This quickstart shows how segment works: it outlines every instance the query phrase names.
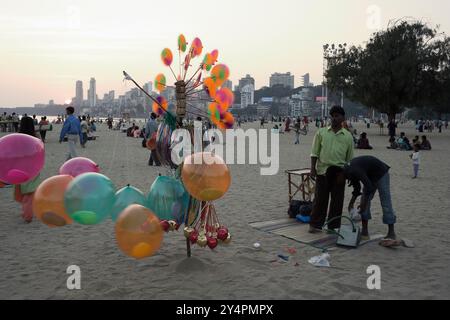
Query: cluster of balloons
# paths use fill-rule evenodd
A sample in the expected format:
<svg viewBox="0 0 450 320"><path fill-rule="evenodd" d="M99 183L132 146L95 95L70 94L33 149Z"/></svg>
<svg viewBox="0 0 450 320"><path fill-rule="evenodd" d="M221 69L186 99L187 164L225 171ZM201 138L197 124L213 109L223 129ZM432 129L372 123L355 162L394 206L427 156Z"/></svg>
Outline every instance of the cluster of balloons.
<svg viewBox="0 0 450 320"><path fill-rule="evenodd" d="M206 75L203 81L203 88L207 93L213 102L208 106L208 114L211 122L220 129L229 129L233 127L235 120L232 114L227 110L234 104L234 93L228 88L224 87L225 82L229 79L230 71L226 65L222 64L216 64L219 56L219 51L216 49L209 53L206 53L200 66L201 71L197 79L192 87L195 88L201 85L202 73L206 71ZM203 51L203 46L202 42L199 38L195 38L192 42L189 50L185 57L184 64L184 70L186 74L192 59L201 55ZM152 107L154 113L161 115L167 111L167 102L165 98L159 95ZM161 59L164 65L170 68L173 62L173 53L169 48L165 48L161 53ZM158 74L155 79L155 88L160 94L166 89L166 77L162 74ZM178 49L180 53L185 53L187 49L186 37L182 34L178 38ZM178 74L177 81L182 80L182 76Z"/></svg>
<svg viewBox="0 0 450 320"><path fill-rule="evenodd" d="M75 158L62 165L58 175L47 179L40 184L35 193L33 204L33 209L38 219L50 227L63 227L74 222L84 225L95 225L101 223L110 217L115 223L116 238L119 248L130 257L141 259L152 256L161 246L167 220L177 229L183 221L189 201L189 195L180 181L170 177L159 177L152 186L147 196L137 188L129 185L117 191L111 180L99 172L99 167L92 161L86 158Z"/></svg>

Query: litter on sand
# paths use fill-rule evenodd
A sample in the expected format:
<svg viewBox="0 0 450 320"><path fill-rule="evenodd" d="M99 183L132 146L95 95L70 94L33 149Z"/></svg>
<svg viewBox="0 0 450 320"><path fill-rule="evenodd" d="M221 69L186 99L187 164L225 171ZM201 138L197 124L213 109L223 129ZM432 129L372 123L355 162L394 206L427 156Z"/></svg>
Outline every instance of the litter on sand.
<svg viewBox="0 0 450 320"><path fill-rule="evenodd" d="M329 254L327 253L323 253L322 255L313 257L307 261L309 262L309 263L317 267L329 267L331 266L329 260L331 258Z"/></svg>

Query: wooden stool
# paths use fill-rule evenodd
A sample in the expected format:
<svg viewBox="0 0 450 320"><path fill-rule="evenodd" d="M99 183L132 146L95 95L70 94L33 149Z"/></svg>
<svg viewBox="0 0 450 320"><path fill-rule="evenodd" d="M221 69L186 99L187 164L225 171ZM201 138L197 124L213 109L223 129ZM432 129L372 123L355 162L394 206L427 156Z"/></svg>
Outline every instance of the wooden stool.
<svg viewBox="0 0 450 320"><path fill-rule="evenodd" d="M313 201L315 190L315 179L311 178L310 169L298 169L296 170L287 170L289 187L289 204L300 191L303 201Z"/></svg>

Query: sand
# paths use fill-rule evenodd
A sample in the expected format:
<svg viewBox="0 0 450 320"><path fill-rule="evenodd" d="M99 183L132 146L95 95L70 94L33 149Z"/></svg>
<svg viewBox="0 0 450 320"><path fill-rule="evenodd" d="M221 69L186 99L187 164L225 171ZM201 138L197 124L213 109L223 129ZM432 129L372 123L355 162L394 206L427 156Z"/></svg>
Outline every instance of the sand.
<svg viewBox="0 0 450 320"><path fill-rule="evenodd" d="M299 146L294 145L294 134L280 136L280 171L276 176L266 177L260 175L260 166L238 165L231 166L233 183L226 197L217 203L217 210L223 223L229 227L234 239L231 245L214 250L193 247L193 258L186 259L185 241L182 231L166 235L161 250L154 256L143 261L136 261L123 255L116 245L112 220L93 227L73 225L59 229L51 229L36 220L27 226L20 217L21 207L12 200L12 189L0 189L0 299L258 299L450 299L449 208L450 151L448 147L450 132L428 134L434 148L432 152L423 152L421 175L418 180L412 180L412 165L407 152L386 150L387 136L379 137L377 128L366 130L375 149L371 151L357 151L356 155L369 154L379 157L391 166L391 178L394 207L398 217L397 232L399 236L414 240L416 249L399 248L394 250L381 247L375 242L355 250L336 249L331 251L331 268L319 269L309 264L308 259L321 253L320 251L281 237L261 232L250 227L247 223L286 217L288 205L288 185L285 170L308 167L313 132L302 138ZM130 183L146 193L158 174L166 171L147 165L148 152L141 147L141 140L129 138L117 131L109 132L104 125L99 125L99 140L89 143L86 149L78 149L79 155L88 157L100 164L103 173L109 177L118 189ZM46 148L46 165L42 175L49 177L55 174L65 159L66 145L57 143L60 126L55 126L56 130L48 134ZM366 270L371 264L381 267L381 290L368 291ZM68 291L66 268L71 265L78 265L81 269L81 290ZM377 197L373 203L374 219L370 226L373 234L386 232L386 227L382 225L380 204ZM287 248L295 248L297 252L288 263L272 262ZM401 127L410 137L416 135L412 126ZM261 243L261 249L255 250L252 245L256 242ZM346 193L346 205L351 192L349 188Z"/></svg>

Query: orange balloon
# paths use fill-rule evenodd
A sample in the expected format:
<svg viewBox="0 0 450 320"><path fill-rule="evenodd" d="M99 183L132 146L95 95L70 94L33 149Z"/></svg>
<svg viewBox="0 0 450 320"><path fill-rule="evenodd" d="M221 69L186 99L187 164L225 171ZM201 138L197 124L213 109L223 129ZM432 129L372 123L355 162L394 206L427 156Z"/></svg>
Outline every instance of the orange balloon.
<svg viewBox="0 0 450 320"><path fill-rule="evenodd" d="M211 78L206 78L204 81L204 87L211 98L214 99L216 95L217 87L217 86L213 79Z"/></svg>
<svg viewBox="0 0 450 320"><path fill-rule="evenodd" d="M151 211L147 208L140 205L129 205L120 215L115 226L116 238L120 249L127 255L136 259L143 259L154 255L160 248L163 238L163 231L158 217Z"/></svg>
<svg viewBox="0 0 450 320"><path fill-rule="evenodd" d="M58 175L47 179L41 183L35 192L33 200L33 211L37 218L50 227L61 227L72 223L73 222L67 213L64 204L64 195L68 186L73 179L73 177L66 175Z"/></svg>
<svg viewBox="0 0 450 320"><path fill-rule="evenodd" d="M228 168L223 159L216 155L213 154L204 152L206 153L198 153L186 157L182 169L182 181L187 191L196 199L202 201L214 201L223 197L230 187L231 181L231 176Z"/></svg>

